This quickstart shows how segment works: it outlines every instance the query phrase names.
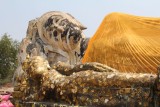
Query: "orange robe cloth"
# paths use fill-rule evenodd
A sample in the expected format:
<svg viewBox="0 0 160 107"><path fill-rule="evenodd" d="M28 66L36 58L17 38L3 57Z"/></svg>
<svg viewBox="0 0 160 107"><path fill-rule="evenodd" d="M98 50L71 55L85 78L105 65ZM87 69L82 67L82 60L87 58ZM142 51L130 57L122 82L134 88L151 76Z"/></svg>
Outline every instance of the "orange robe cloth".
<svg viewBox="0 0 160 107"><path fill-rule="evenodd" d="M143 17L130 15L121 13L111 13L105 17L98 29L94 35L90 40L86 52L82 61L83 63L88 62L97 62L105 64L122 72L126 72L147 73L157 73L157 68L160 64L160 18Z"/></svg>

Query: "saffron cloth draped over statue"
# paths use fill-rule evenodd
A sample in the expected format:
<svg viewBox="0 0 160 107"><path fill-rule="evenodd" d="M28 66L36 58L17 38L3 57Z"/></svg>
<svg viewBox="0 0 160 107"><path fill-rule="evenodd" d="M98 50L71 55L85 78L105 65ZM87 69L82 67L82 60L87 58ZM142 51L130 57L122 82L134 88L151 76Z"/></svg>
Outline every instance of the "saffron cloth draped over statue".
<svg viewBox="0 0 160 107"><path fill-rule="evenodd" d="M86 53L83 59L83 63L88 62L97 62L105 64L122 72L135 72L139 73L140 72L157 73L157 68L159 64L160 66L160 18L156 18L144 17L130 15L126 14L118 13L112 13L108 15L107 15L102 22L97 31L91 39L87 48Z"/></svg>

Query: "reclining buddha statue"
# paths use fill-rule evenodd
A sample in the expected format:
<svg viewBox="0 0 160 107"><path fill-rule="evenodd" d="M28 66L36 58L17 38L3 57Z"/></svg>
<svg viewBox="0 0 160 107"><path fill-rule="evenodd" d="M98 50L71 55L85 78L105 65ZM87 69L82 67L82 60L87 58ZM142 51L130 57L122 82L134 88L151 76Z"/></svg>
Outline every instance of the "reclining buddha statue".
<svg viewBox="0 0 160 107"><path fill-rule="evenodd" d="M106 16L98 29L91 39L85 38L83 31L86 28L70 14L62 12L52 11L54 12L49 12L36 19L30 21L28 26L27 35L22 41L20 46L18 58L19 60L19 65L15 73L14 80L15 80L13 97L15 98L17 107L25 107L34 106L38 107L45 106L62 105L69 106L71 105L86 106L125 107L147 107L158 107L160 100L160 80L157 69L160 64L160 29L160 18L155 18L135 16L121 13L112 13Z"/></svg>

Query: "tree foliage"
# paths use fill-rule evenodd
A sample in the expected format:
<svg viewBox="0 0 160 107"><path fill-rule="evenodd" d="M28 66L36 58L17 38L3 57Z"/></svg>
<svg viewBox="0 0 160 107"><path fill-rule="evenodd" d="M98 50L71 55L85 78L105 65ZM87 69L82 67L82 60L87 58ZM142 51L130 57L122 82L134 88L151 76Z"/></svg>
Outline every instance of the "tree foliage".
<svg viewBox="0 0 160 107"><path fill-rule="evenodd" d="M15 40L12 39L9 35L5 34L1 37L0 42L0 79L3 79L9 76L9 75L12 76L16 68L18 63L17 61L17 57L19 42Z"/></svg>

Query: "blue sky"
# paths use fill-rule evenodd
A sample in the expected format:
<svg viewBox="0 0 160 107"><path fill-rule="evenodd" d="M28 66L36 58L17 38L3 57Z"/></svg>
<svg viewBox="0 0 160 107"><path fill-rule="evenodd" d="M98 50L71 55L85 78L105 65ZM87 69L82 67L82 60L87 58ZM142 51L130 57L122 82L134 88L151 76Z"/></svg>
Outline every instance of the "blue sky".
<svg viewBox="0 0 160 107"><path fill-rule="evenodd" d="M13 38L20 41L25 37L28 24L28 21L35 18L39 17L46 12L51 11L63 11L71 14L83 24L88 27L87 28L84 32L87 37L89 37L93 36L104 17L108 14L112 12L122 12L131 14L136 15L145 16L156 17L160 17L160 0L1 0L0 3L0 35L1 37L4 33L8 33Z"/></svg>

